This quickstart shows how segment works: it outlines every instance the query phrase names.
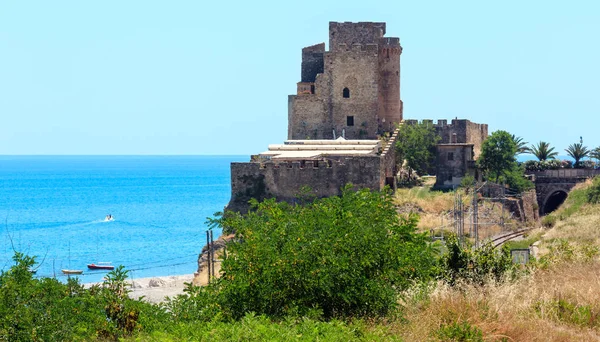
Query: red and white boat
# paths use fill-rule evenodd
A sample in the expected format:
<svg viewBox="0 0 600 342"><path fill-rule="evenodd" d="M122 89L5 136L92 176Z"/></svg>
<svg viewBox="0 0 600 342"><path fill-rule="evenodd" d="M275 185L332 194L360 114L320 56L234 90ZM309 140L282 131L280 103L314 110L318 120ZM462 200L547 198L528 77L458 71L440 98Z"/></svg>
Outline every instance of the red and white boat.
<svg viewBox="0 0 600 342"><path fill-rule="evenodd" d="M115 267L108 262L100 262L96 264L92 263L87 265L88 269L95 270L113 270L114 268Z"/></svg>

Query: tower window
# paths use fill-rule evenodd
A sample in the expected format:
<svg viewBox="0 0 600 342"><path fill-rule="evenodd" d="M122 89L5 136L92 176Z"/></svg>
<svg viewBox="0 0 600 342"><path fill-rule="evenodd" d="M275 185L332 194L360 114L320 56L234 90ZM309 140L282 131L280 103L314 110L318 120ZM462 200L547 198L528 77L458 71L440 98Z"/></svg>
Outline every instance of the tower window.
<svg viewBox="0 0 600 342"><path fill-rule="evenodd" d="M343 89L343 98L350 98L350 91L347 87Z"/></svg>
<svg viewBox="0 0 600 342"><path fill-rule="evenodd" d="M449 161L453 161L454 159L454 154L453 152L449 152L448 155L448 159Z"/></svg>
<svg viewBox="0 0 600 342"><path fill-rule="evenodd" d="M354 126L354 116L347 116L347 126Z"/></svg>

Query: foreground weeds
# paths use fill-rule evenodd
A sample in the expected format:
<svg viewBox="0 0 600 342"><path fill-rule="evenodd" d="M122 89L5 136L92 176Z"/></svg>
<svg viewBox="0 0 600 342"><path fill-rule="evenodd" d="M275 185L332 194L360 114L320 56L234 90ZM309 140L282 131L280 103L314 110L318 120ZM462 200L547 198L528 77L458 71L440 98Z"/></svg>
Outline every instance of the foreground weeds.
<svg viewBox="0 0 600 342"><path fill-rule="evenodd" d="M394 328L397 334L407 341L427 341L433 339L463 341L600 341L600 315L600 263L585 263L574 265L565 265L549 270L537 271L514 282L491 282L483 286L462 283L453 287L441 282L432 287L427 300L405 306L405 324L396 324Z"/></svg>

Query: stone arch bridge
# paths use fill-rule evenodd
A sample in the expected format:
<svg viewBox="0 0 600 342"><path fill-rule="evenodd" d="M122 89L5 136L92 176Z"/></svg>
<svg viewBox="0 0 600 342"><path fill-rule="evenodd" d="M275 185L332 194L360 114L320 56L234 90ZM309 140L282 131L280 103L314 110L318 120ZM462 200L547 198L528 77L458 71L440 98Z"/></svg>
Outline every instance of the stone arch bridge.
<svg viewBox="0 0 600 342"><path fill-rule="evenodd" d="M576 169L562 169L558 170L548 170L532 173L536 189L537 200L540 215L545 215L557 209L565 200L570 190L578 183L583 182L587 179L600 174L600 170Z"/></svg>

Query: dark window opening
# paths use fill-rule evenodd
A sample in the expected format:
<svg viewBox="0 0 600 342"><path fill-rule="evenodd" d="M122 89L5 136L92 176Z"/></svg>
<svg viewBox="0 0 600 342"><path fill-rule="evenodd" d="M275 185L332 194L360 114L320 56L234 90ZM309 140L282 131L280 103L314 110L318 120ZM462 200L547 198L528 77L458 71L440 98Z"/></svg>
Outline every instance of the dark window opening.
<svg viewBox="0 0 600 342"><path fill-rule="evenodd" d="M449 152L448 155L448 159L449 161L453 161L454 159L454 154L453 152Z"/></svg>
<svg viewBox="0 0 600 342"><path fill-rule="evenodd" d="M311 84L310 89L311 94L315 94L315 87L316 86L312 85Z"/></svg>
<svg viewBox="0 0 600 342"><path fill-rule="evenodd" d="M350 90L348 88L344 88L343 91L343 98L350 98Z"/></svg>
<svg viewBox="0 0 600 342"><path fill-rule="evenodd" d="M452 181L453 179L453 177L451 173L449 176L448 174L448 181Z"/></svg>
<svg viewBox="0 0 600 342"><path fill-rule="evenodd" d="M354 116L347 116L347 126L354 126Z"/></svg>

